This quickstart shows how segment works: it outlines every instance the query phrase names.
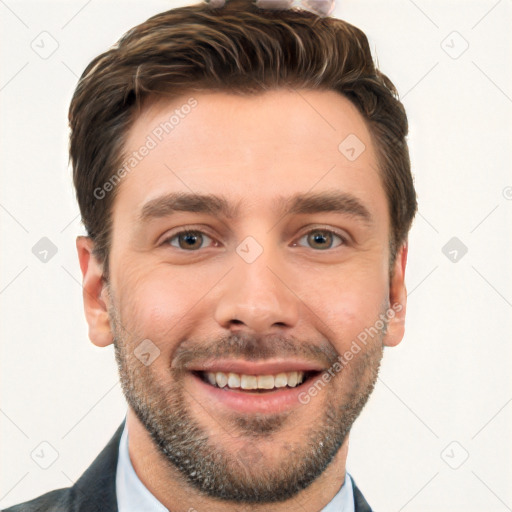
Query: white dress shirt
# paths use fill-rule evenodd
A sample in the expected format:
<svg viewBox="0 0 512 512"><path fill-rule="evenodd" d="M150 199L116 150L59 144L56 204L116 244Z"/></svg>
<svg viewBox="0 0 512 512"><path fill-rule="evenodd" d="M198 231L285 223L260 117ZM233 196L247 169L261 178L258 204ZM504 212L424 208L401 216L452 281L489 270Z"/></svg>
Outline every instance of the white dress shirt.
<svg viewBox="0 0 512 512"><path fill-rule="evenodd" d="M116 492L119 512L169 512L169 510L161 504L145 486L138 477L132 465L129 454L128 445L128 431L126 421L120 441L118 461L116 475ZM352 483L349 473L346 470L346 475L345 482L335 496L320 512L354 512L354 501Z"/></svg>

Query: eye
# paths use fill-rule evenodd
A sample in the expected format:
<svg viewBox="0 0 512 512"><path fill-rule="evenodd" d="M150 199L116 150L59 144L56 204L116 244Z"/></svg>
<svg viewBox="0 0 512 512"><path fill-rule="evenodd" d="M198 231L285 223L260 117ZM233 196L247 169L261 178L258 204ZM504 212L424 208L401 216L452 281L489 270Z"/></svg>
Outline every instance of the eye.
<svg viewBox="0 0 512 512"><path fill-rule="evenodd" d="M178 232L170 236L163 241L162 245L169 245L187 251L196 251L202 248L205 242L209 241L217 244L210 236L199 230L191 229L187 229ZM299 240L299 242L306 238L306 243L315 248L321 250L333 249L333 243L335 238L339 239L340 243L334 247L348 244L347 239L341 235L329 229L316 228L303 235ZM294 242L293 246L302 245Z"/></svg>
<svg viewBox="0 0 512 512"><path fill-rule="evenodd" d="M204 240L206 239L212 241L210 237L204 233L198 230L185 230L177 233L171 236L164 240L163 244L168 244L174 247L185 250L194 251L200 249Z"/></svg>
<svg viewBox="0 0 512 512"><path fill-rule="evenodd" d="M308 244L312 244L313 248L316 248L321 250L325 250L333 248L333 239L337 238L342 242L337 246L347 244L347 240L342 236L338 234L331 230L319 228L310 231L301 237L299 241L306 238Z"/></svg>

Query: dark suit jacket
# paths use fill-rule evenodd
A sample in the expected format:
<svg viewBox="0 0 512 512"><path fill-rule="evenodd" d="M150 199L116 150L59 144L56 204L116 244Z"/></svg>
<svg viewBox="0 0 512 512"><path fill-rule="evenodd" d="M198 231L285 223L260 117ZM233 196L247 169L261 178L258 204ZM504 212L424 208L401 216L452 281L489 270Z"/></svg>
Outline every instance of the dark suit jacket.
<svg viewBox="0 0 512 512"><path fill-rule="evenodd" d="M124 425L123 421L109 442L89 467L72 487L54 490L27 502L16 505L4 510L3 512L118 512L116 493L116 474L119 444ZM355 505L355 512L373 512L353 480L353 486Z"/></svg>

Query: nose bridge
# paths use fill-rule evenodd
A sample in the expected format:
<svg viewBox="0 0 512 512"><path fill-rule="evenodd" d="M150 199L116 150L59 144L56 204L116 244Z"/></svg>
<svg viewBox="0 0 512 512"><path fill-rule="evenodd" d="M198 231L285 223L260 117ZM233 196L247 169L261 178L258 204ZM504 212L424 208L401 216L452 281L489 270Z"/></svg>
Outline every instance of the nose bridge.
<svg viewBox="0 0 512 512"><path fill-rule="evenodd" d="M226 277L216 309L216 319L221 326L227 328L241 323L253 331L264 332L276 326L291 327L297 323L298 315L298 299L290 289L284 274L283 256L276 247L268 243L265 248L249 236L237 248L236 252L233 256L233 269Z"/></svg>

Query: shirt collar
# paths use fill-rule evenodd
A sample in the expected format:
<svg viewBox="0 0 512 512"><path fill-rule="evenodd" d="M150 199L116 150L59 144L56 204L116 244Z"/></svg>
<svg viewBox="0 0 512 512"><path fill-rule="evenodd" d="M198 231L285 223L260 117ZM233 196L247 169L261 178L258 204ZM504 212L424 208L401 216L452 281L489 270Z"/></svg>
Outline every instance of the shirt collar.
<svg viewBox="0 0 512 512"><path fill-rule="evenodd" d="M116 492L119 512L138 512L142 511L149 512L169 512L167 508L162 505L147 488L138 477L134 469L130 459L128 447L128 436L127 423L126 421L120 441L118 461L116 475Z"/></svg>
<svg viewBox="0 0 512 512"><path fill-rule="evenodd" d="M120 441L118 461L116 475L116 492L119 512L139 512L143 510L146 512L169 512L144 485L137 475L130 460L128 445L128 434L127 423L125 420L125 424ZM333 499L319 512L354 512L354 502L352 481L347 470L344 483Z"/></svg>

